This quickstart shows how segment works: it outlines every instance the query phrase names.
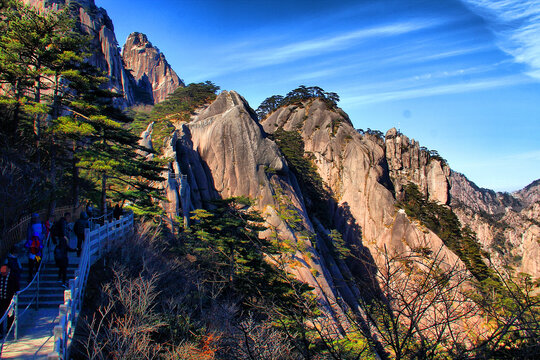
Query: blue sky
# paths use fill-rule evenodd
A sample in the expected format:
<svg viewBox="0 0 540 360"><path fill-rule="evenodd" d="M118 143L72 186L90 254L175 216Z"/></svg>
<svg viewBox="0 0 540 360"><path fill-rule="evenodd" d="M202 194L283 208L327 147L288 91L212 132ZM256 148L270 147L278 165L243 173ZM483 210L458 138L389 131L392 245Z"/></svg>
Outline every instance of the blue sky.
<svg viewBox="0 0 540 360"><path fill-rule="evenodd" d="M386 130L394 126L424 146L438 151L456 171L462 172L479 186L505 191L517 190L540 177L540 0L371 0L309 1L188 0L182 1L96 0L96 4L105 8L113 20L120 47L131 32L138 31L147 34L151 42L161 50L180 77L188 83L210 80L225 89L239 91L255 109L263 99L274 94L284 94L301 84L320 86L341 96L340 106L348 113L356 128Z"/></svg>

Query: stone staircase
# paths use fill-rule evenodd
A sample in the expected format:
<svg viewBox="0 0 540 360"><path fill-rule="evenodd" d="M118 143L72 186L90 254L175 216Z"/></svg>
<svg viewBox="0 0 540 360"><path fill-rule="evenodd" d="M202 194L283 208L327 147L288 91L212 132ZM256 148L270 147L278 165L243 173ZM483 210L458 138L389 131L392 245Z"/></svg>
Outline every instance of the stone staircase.
<svg viewBox="0 0 540 360"><path fill-rule="evenodd" d="M43 264L42 272L40 276L39 287L39 308L56 308L64 302L64 291L65 289L60 281L58 281L58 269L53 259L50 259L48 262ZM23 293L19 297L19 308L25 308L32 300L35 295L37 288L37 284L33 284L32 288ZM67 279L72 279L78 266L79 260L75 253L69 253L69 263L67 271ZM20 286L23 290L28 284L28 259L22 263L23 269Z"/></svg>

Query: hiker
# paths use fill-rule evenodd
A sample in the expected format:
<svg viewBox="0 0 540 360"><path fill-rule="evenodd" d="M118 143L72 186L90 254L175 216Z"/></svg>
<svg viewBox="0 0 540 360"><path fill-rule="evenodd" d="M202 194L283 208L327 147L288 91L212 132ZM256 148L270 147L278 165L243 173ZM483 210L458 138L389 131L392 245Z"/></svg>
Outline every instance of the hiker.
<svg viewBox="0 0 540 360"><path fill-rule="evenodd" d="M9 251L7 257L5 261L5 265L8 265L11 270L11 276L13 276L16 280L17 284L19 284L22 272L22 267L18 258L17 253L15 246L12 246Z"/></svg>
<svg viewBox="0 0 540 360"><path fill-rule="evenodd" d="M0 317L4 315L8 308L14 295L19 289L19 285L12 273L11 268L7 265L2 265L0 268ZM8 321L7 323L8 331L11 326L14 319L14 315L8 316ZM1 330L3 330L3 323L0 327Z"/></svg>
<svg viewBox="0 0 540 360"><path fill-rule="evenodd" d="M83 242L85 239L85 229L90 228L90 226L87 213L83 211L82 213L81 211L80 217L75 223L74 227L74 231L77 237L77 256L80 257L81 255L82 248Z"/></svg>
<svg viewBox="0 0 540 360"><path fill-rule="evenodd" d="M68 243L69 243L69 237L68 224L71 220L71 214L68 212L66 212L63 217L62 217L56 222L54 224L51 230L53 242L55 245L58 244L60 238L65 238Z"/></svg>
<svg viewBox="0 0 540 360"><path fill-rule="evenodd" d="M46 240L49 236L51 231L51 227L53 226L54 222L54 216L50 216L46 221L44 225L46 230L45 236Z"/></svg>
<svg viewBox="0 0 540 360"><path fill-rule="evenodd" d="M67 280L68 255L68 251L73 251L68 244L68 238L65 236L58 238L58 243L55 248L54 253L54 257L56 264L58 268L58 281L61 282L63 287L66 288L68 287Z"/></svg>
<svg viewBox="0 0 540 360"><path fill-rule="evenodd" d="M86 212L89 218L93 218L94 216L93 210L94 212L94 210L90 203L88 203L86 207Z"/></svg>
<svg viewBox="0 0 540 360"><path fill-rule="evenodd" d="M28 226L27 233L27 240L24 246L28 249L29 267L29 282L31 281L34 275L35 271L37 271L42 258L42 253L44 238L45 229L41 222L37 213L33 213L31 217L31 221Z"/></svg>
<svg viewBox="0 0 540 360"><path fill-rule="evenodd" d="M122 208L118 205L120 204L116 204L113 210L113 216L115 220L119 220L122 215Z"/></svg>

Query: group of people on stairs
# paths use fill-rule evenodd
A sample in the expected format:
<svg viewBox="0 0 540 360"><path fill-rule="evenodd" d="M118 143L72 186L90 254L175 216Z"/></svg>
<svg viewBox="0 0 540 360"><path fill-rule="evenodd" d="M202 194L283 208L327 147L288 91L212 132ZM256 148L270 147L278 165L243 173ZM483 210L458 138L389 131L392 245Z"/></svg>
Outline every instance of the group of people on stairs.
<svg viewBox="0 0 540 360"><path fill-rule="evenodd" d="M58 280L64 288L68 288L67 281L67 269L69 264L68 255L68 251L76 251L80 257L85 235L85 229L90 227L88 215L84 211L80 213L80 217L75 223L71 223L71 214L67 212L58 220L54 222L54 217L49 218L45 223L41 223L39 214L33 213L27 229L26 239L24 245L27 253L28 263L28 282L31 282L39 268L43 257L43 250L46 240L50 235L50 240L54 246L54 257L56 265L58 268ZM2 317L8 308L15 293L20 290L20 282L22 275L22 267L19 260L16 247L14 245L10 250L6 259L0 267L0 317ZM77 238L77 248L71 248L69 245L70 236L73 231ZM13 321L13 316L10 314L7 325L9 330ZM3 329L0 325L0 334L3 333Z"/></svg>
<svg viewBox="0 0 540 360"><path fill-rule="evenodd" d="M68 288L67 279L67 270L69 263L68 252L75 251L80 258L85 237L85 230L90 227L90 222L94 209L88 204L86 211L82 211L79 218L73 224L71 213L67 212L56 221L53 216L42 223L38 213L32 214L30 223L27 229L24 245L28 260L28 283L32 281L41 264L45 243L48 237L54 246L54 258L58 271L58 280L64 288ZM20 288L20 280L22 276L22 269L17 252L17 248L13 246L4 262L0 266L0 319L4 315L9 306L14 295ZM117 204L114 208L112 215L117 221L122 215L122 207ZM70 238L73 233L77 239L77 248L70 247ZM8 318L8 329L10 328L14 317L10 314ZM0 323L0 337L3 332L3 325Z"/></svg>

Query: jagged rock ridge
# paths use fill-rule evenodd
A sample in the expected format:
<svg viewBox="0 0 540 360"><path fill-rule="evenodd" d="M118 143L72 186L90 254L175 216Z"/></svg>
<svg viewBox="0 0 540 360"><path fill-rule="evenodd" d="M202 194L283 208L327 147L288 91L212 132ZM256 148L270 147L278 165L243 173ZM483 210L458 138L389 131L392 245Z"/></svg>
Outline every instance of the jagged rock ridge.
<svg viewBox="0 0 540 360"><path fill-rule="evenodd" d="M347 115L339 109L330 109L324 101L318 99L299 105L292 105L278 109L261 122L267 132L272 133L279 128L289 131L299 129L305 144L305 152L313 155L316 167L323 180L330 188L336 201L333 218L349 244L355 244L367 247L376 264L382 260L381 250L385 248L394 254L427 246L435 252L442 251L442 255L451 263L461 263L456 255L445 247L441 239L429 230L420 227L395 208L395 199L393 194L384 183L384 179L388 177L387 161L385 149L385 145L369 136L363 136L355 130ZM351 232L351 221L357 224L359 231ZM397 169L400 165L395 165L392 169Z"/></svg>
<svg viewBox="0 0 540 360"><path fill-rule="evenodd" d="M225 91L220 94L214 102L194 115L189 123L179 122L175 124L176 130L173 134L165 151L165 155L176 159L170 165L165 184L168 199L173 201L166 207L172 219L181 212L204 207L211 199L238 196L246 196L255 200L255 206L264 216L269 227L277 232L281 238L287 239L303 250L297 250L291 258L289 271L302 281L311 285L319 297L322 307L333 317L342 319L332 323L340 324L344 322L340 308L336 307L341 299L345 299L351 308L357 308L358 290L349 288L345 282L343 272L319 251L323 245L316 238L317 248L311 239L302 238L280 215L280 208L284 205L294 210L301 222L301 227L314 235L316 231L308 216L302 195L296 179L289 169L276 144L268 138L258 122L255 114L244 99L234 91ZM181 193L187 184L190 190L190 204L180 204ZM178 180L181 173L186 179Z"/></svg>
<svg viewBox="0 0 540 360"><path fill-rule="evenodd" d="M80 31L91 36L91 55L88 61L93 65L105 71L110 79L107 85L110 90L124 96L113 99L116 107L125 108L140 103L158 102L175 89L176 84L181 85L181 81L175 73L166 62L161 52L158 56L158 62L154 67L149 59L149 55L152 51L134 54L129 59L131 65L136 64L140 65L140 71L150 74L151 68L154 79L149 75L151 89L147 87L139 88L140 79L135 80L131 73L126 70L115 33L113 24L105 9L96 7L94 0L22 0L25 4L33 6L41 11L57 11L69 7ZM139 54L144 59L136 59ZM148 66L148 70L144 66Z"/></svg>
<svg viewBox="0 0 540 360"><path fill-rule="evenodd" d="M448 178L450 174L450 169L445 162L435 157L431 156L427 149L421 148L419 143L413 139L411 140L406 136L400 133L395 128L391 128L385 135L385 152L388 165L389 175L393 183L398 199L402 192L403 186L410 182L415 183L424 194L428 198L442 204L447 204L449 200L449 189Z"/></svg>
<svg viewBox="0 0 540 360"><path fill-rule="evenodd" d="M122 55L126 68L131 74L134 80L136 91L136 101L151 104L162 102L171 93L176 89L185 85L168 63L163 53L151 44L146 35L136 32L129 35L123 48Z"/></svg>

